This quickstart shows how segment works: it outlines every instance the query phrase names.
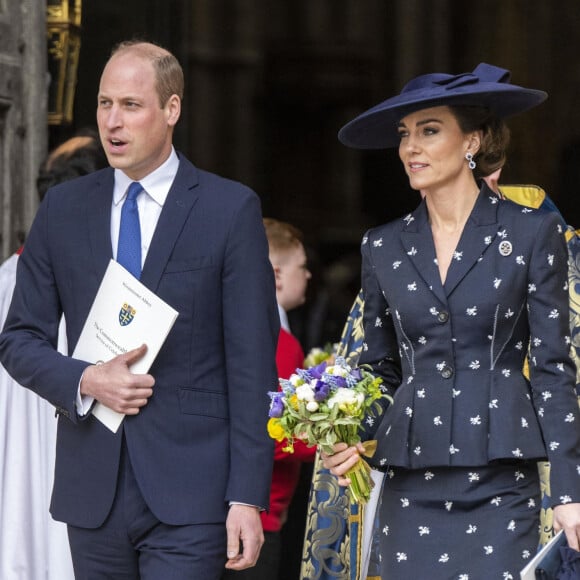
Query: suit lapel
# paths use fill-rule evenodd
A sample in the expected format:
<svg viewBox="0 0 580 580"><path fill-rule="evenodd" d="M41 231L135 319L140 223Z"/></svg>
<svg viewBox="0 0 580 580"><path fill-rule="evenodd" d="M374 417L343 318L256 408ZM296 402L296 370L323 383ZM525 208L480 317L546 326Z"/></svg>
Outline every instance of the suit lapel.
<svg viewBox="0 0 580 580"><path fill-rule="evenodd" d="M199 194L196 190L198 183L198 174L194 166L181 156L178 172L172 185L164 205L146 258L141 276L141 282L153 291L157 289L159 282L176 243L195 203Z"/></svg>
<svg viewBox="0 0 580 580"><path fill-rule="evenodd" d="M482 256L490 246L497 234L497 211L499 198L484 185L471 214L465 226L449 268L444 287L446 296L450 296L456 287Z"/></svg>
<svg viewBox="0 0 580 580"><path fill-rule="evenodd" d="M498 197L484 184L473 210L466 224L447 274L445 285L441 284L439 270L435 261L436 256L431 229L429 224L427 207L424 200L413 213L404 218L405 224L401 234L401 240L408 257L423 280L440 301L446 303L448 297L485 252L497 235L497 217Z"/></svg>
<svg viewBox="0 0 580 580"><path fill-rule="evenodd" d="M439 271L435 261L435 250L425 202L424 199L416 210L407 216L404 220L406 224L401 234L401 240L407 256L429 288L437 297L442 302L446 303L446 297L441 282Z"/></svg>
<svg viewBox="0 0 580 580"><path fill-rule="evenodd" d="M95 271L99 281L101 280L109 263L113 256L111 242L111 215L112 197L114 185L114 174L111 168L100 173L92 189L86 194L88 199L87 208L87 218L91 252Z"/></svg>

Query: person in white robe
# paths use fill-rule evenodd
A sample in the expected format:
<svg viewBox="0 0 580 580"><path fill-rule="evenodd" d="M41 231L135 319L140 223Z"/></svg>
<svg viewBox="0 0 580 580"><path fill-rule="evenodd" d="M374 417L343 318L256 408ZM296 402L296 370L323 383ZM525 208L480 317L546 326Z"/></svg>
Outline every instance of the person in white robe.
<svg viewBox="0 0 580 580"><path fill-rule="evenodd" d="M16 383L0 364L0 580L74 580L66 525L51 518L49 508L54 472L56 433L57 422L54 407L34 393ZM87 133L66 141L49 155L39 175L38 186L40 196L51 185L85 174L105 166L106 161L96 134ZM0 265L0 329L4 324L15 284L18 257L18 251ZM62 321L59 336L59 352L67 353L66 338Z"/></svg>

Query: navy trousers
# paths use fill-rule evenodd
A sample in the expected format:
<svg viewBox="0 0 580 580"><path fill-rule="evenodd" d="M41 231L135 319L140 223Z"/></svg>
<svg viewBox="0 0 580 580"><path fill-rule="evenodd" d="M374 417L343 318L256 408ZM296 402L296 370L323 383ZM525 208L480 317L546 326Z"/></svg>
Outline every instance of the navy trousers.
<svg viewBox="0 0 580 580"><path fill-rule="evenodd" d="M124 444L120 471L115 500L111 512L103 525L95 530L68 525L68 532L76 580L220 580L226 560L226 531L224 523L196 525L172 526L160 522L149 509L141 493L133 472L127 450Z"/></svg>

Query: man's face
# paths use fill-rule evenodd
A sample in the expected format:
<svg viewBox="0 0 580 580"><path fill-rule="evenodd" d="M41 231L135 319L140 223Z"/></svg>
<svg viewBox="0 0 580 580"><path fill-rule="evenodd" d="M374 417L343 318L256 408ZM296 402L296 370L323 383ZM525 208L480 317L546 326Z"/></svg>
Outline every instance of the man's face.
<svg viewBox="0 0 580 580"><path fill-rule="evenodd" d="M159 167L170 156L173 128L179 117L180 109L180 98L176 95L172 95L162 108L157 94L155 73L152 63L129 49L113 56L106 65L101 78L98 98L97 121L101 140L110 165L123 171L133 180L138 181Z"/></svg>

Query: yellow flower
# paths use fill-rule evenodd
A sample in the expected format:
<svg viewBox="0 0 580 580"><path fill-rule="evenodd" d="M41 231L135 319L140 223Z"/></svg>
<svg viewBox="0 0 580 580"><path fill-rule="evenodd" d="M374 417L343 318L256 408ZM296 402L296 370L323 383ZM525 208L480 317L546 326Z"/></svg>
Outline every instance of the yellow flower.
<svg viewBox="0 0 580 580"><path fill-rule="evenodd" d="M299 405L298 398L296 394L290 395L289 402L295 410L298 410L299 409Z"/></svg>
<svg viewBox="0 0 580 580"><path fill-rule="evenodd" d="M276 418L270 418L267 425L268 435L273 439L280 442L285 438L284 430L280 423L280 420Z"/></svg>

